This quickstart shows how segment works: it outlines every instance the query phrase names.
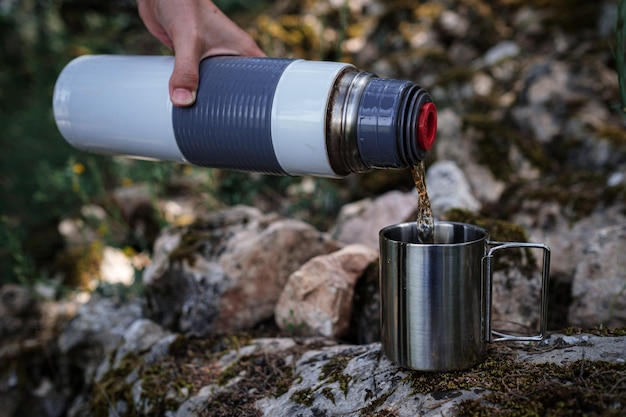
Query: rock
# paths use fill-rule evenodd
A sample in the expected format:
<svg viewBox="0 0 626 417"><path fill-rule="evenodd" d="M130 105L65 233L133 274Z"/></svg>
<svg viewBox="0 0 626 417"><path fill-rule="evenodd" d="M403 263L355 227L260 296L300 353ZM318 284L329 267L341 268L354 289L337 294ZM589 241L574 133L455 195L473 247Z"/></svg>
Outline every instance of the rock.
<svg viewBox="0 0 626 417"><path fill-rule="evenodd" d="M378 233L383 228L389 225L404 222L415 210L417 206L417 195L414 191L406 193L395 191L390 191L376 198L363 200L343 206L330 233L339 241L348 244L358 243L377 249L379 245Z"/></svg>
<svg viewBox="0 0 626 417"><path fill-rule="evenodd" d="M591 234L582 256L578 260L574 275L572 289L573 301L569 310L569 323L575 326L592 327L600 325L608 327L626 327L626 258L623 251L626 246L626 224L621 224L616 226L603 228Z"/></svg>
<svg viewBox="0 0 626 417"><path fill-rule="evenodd" d="M440 15L438 23L443 31L450 35L458 38L462 38L466 36L468 32L470 24L469 20L463 15L452 10L443 10Z"/></svg>
<svg viewBox="0 0 626 417"><path fill-rule="evenodd" d="M100 266L100 281L112 284L120 284L128 286L134 282L135 270L129 257L125 255L123 251L119 249L107 246L103 249L102 259Z"/></svg>
<svg viewBox="0 0 626 417"><path fill-rule="evenodd" d="M157 324L147 319L140 318L133 322L126 330L123 336L123 342L116 350L113 364L113 368L117 368L121 362L127 355L132 354L136 355L145 352L158 342L168 336L169 332L165 331Z"/></svg>
<svg viewBox="0 0 626 417"><path fill-rule="evenodd" d="M579 334L567 335L555 333L549 336L538 344L537 350L541 353L530 351L521 351L518 355L518 359L524 362L537 363L553 363L561 365L578 361L595 361L619 364L626 364L626 351L624 348L626 340L626 336L616 337L609 337L583 333ZM551 353L553 348L557 352Z"/></svg>
<svg viewBox="0 0 626 417"><path fill-rule="evenodd" d="M529 240L536 242L543 242L551 248L551 274L566 277L567 282L571 282L577 263L571 260L582 259L584 250L591 237L599 230L604 228L623 224L626 220L623 209L620 205L595 211L588 215L574 220L562 205L555 201L535 200L528 198L522 203L522 207L512 216L512 220L529 232Z"/></svg>
<svg viewBox="0 0 626 417"><path fill-rule="evenodd" d="M217 213L202 221L186 227L168 229L163 232L155 245L154 263L145 271L144 279L148 301L147 310L148 316L169 329L191 335L204 336L214 332L221 333L254 328L256 324L271 318L276 303L289 275L314 256L331 252L339 248L339 244L326 235L315 230L311 225L295 220L281 219L274 215L263 215L258 210L247 207L236 207L226 211Z"/></svg>
<svg viewBox="0 0 626 417"><path fill-rule="evenodd" d="M561 131L562 121L552 112L548 110L547 106L565 106L566 102L574 99L570 87L570 81L571 75L566 64L561 62L547 62L539 64L531 70L527 78L527 86L524 96L527 102L527 106L520 106L514 109L512 114L519 125L531 130L536 138L543 143L551 142L554 137Z"/></svg>
<svg viewBox="0 0 626 417"><path fill-rule="evenodd" d="M80 218L64 218L59 223L58 230L64 241L66 246L83 246L100 239L100 237L92 224ZM91 204L92 205L86 205L81 208L81 216L85 219L91 220L98 224L104 223L107 219L107 215L104 209L99 206Z"/></svg>
<svg viewBox="0 0 626 417"><path fill-rule="evenodd" d="M6 284L0 287L0 318L0 339L6 344L25 339L36 337L40 323L41 317L41 308L33 293L26 287L14 284Z"/></svg>
<svg viewBox="0 0 626 417"><path fill-rule="evenodd" d="M177 196L159 202L159 208L165 220L170 224L178 226L185 226L190 224L200 217L199 213L203 213L205 215L206 208L204 204L206 197L203 195L199 196L193 195L189 196L186 195L182 196Z"/></svg>
<svg viewBox="0 0 626 417"><path fill-rule="evenodd" d="M61 354L71 361L71 366L80 369L84 376L85 382L89 383L93 380L97 368L105 357L115 350L124 339L124 335L131 324L141 317L142 313L141 302L136 300L130 303L118 304L114 300L92 296L89 302L79 308L75 317L63 329L57 340L57 345Z"/></svg>
<svg viewBox="0 0 626 417"><path fill-rule="evenodd" d="M499 63L504 60L513 58L517 57L520 53L520 48L517 43L513 41L504 40L499 42L491 48L486 52L483 58L485 65L490 66L495 65Z"/></svg>
<svg viewBox="0 0 626 417"><path fill-rule="evenodd" d="M363 245L353 244L331 254L318 256L310 260L290 276L276 306L275 313L275 319L278 326L296 334L310 336L322 336L340 338L347 334L352 317L354 288L357 282L369 265L378 258L378 251Z"/></svg>
<svg viewBox="0 0 626 417"><path fill-rule="evenodd" d="M100 405L99 400L103 401L104 409L109 411L113 408L116 413L123 415L132 408L138 415L154 415L163 400L177 400L173 398L154 398L149 390L144 390L143 382L146 378L140 378L140 366L148 368L166 358L169 353L170 346L175 342L178 336L163 330L158 324L146 319L137 319L126 328L120 343L111 356L107 355L98 367L98 371L93 380L93 384L101 389L94 395L89 396L77 395L70 407L67 414L74 417L87 417L93 415ZM116 391L112 396L114 402L108 402L102 396L102 387L108 387ZM177 398L178 404L186 399L187 395L182 398ZM123 379L115 380L116 375L123 375ZM132 402L125 401L132 397ZM120 393L120 398L116 397Z"/></svg>
<svg viewBox="0 0 626 417"><path fill-rule="evenodd" d="M126 219L132 218L137 211L143 206L152 206L154 198L148 184L133 184L128 186L120 187L114 190L112 196L113 200L119 208L121 215Z"/></svg>
<svg viewBox="0 0 626 417"><path fill-rule="evenodd" d="M481 202L493 202L498 200L505 188L504 183L496 179L489 169L477 162L477 156L481 150L477 146L474 140L468 140L471 134L463 131L461 118L454 110L447 108L438 112L438 137L435 149L437 161L453 161L464 173L471 186L474 197Z"/></svg>
<svg viewBox="0 0 626 417"><path fill-rule="evenodd" d="M503 257L494 265L501 265L494 272L492 287L492 330L517 335L529 336L539 334L539 328L541 312L541 287L542 283L540 266L536 264L542 260L541 250L533 250L531 255L522 250L516 249L510 249L508 254L503 255L496 253L495 258Z"/></svg>
<svg viewBox="0 0 626 417"><path fill-rule="evenodd" d="M592 407L598 414L625 408L626 388L623 383L625 336L601 336L583 333L572 335L554 334L536 345L505 343L492 343L484 361L467 370L448 373L412 371L398 367L385 358L378 343L357 346L337 343L324 338L261 338L215 350L219 342L178 337L159 362L147 362L144 354L137 357L133 366L117 369L101 386L108 399L119 410L132 409L142 416L167 408L170 414L182 417L211 415L313 416L335 414L414 416L418 412L432 416L455 416L480 411L485 415L523 409L531 404L549 414L564 406ZM170 394L168 402L164 399L169 388L161 382L163 377L178 381L186 387ZM92 411L108 405L102 397L91 401ZM206 351L201 355L192 354L202 347ZM142 387L133 389L133 396L125 394L132 387Z"/></svg>
<svg viewBox="0 0 626 417"><path fill-rule="evenodd" d="M470 186L465 175L453 161L438 161L429 167L426 177L426 181L428 193L433 213L436 217L451 208L460 208L472 211L479 211L481 206L472 194Z"/></svg>

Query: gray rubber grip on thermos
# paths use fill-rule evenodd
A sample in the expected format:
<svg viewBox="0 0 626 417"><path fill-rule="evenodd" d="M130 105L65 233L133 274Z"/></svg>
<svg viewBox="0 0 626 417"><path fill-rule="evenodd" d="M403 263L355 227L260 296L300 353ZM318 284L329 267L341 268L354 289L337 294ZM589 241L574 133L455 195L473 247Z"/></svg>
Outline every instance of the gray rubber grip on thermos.
<svg viewBox="0 0 626 417"><path fill-rule="evenodd" d="M195 105L187 108L174 107L172 112L174 132L177 144L182 154L189 163L200 166L259 172L269 174L285 174L275 155L272 143L271 126L271 115L274 92L284 70L294 60L241 57L214 57L202 61L200 67L200 82Z"/></svg>

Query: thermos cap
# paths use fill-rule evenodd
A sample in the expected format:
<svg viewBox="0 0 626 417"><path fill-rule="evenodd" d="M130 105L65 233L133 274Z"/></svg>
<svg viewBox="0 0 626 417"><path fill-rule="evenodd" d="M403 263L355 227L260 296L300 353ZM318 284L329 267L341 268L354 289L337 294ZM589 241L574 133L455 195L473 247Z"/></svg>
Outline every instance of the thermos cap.
<svg viewBox="0 0 626 417"><path fill-rule="evenodd" d="M404 168L416 164L426 157L426 153L434 144L437 123L436 109L429 94L420 86L411 82L391 79L375 78L369 81L362 94L357 119L357 137L359 152L363 161L368 168Z"/></svg>
<svg viewBox="0 0 626 417"><path fill-rule="evenodd" d="M420 110L420 115L418 119L417 130L417 140L420 148L426 151L430 150L434 144L437 127L437 117L436 106L431 102L423 104Z"/></svg>

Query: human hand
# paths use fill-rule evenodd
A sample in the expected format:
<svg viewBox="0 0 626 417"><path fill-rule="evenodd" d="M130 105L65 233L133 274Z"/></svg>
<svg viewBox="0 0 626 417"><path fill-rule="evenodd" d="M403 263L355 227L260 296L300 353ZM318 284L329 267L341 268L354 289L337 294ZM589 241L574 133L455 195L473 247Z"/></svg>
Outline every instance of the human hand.
<svg viewBox="0 0 626 417"><path fill-rule="evenodd" d="M202 59L210 56L223 55L265 56L249 34L244 31L218 9L211 0L138 0L138 12L149 32L175 52L175 60L174 69L169 82L169 92L172 103L177 106L191 106L195 101L199 78L199 64Z"/></svg>

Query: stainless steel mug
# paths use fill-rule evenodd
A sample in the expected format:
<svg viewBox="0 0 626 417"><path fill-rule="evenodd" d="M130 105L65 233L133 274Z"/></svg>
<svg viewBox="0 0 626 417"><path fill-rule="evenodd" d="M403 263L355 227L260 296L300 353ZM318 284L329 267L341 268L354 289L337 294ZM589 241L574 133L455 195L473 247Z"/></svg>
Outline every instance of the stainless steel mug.
<svg viewBox="0 0 626 417"><path fill-rule="evenodd" d="M546 245L534 243L502 242L491 242L487 230L477 226L463 223L435 222L435 244L418 244L416 222L410 222L386 227L380 231L380 293L381 341L383 353L393 362L405 368L427 371L446 371L466 369L482 361L486 354L486 343L505 340L536 341L543 339L547 321L547 284L549 272L550 250ZM491 325L492 281L493 273L492 260L495 252L512 248L538 248L543 250L542 278L539 334L532 336L515 336L492 330Z"/></svg>

